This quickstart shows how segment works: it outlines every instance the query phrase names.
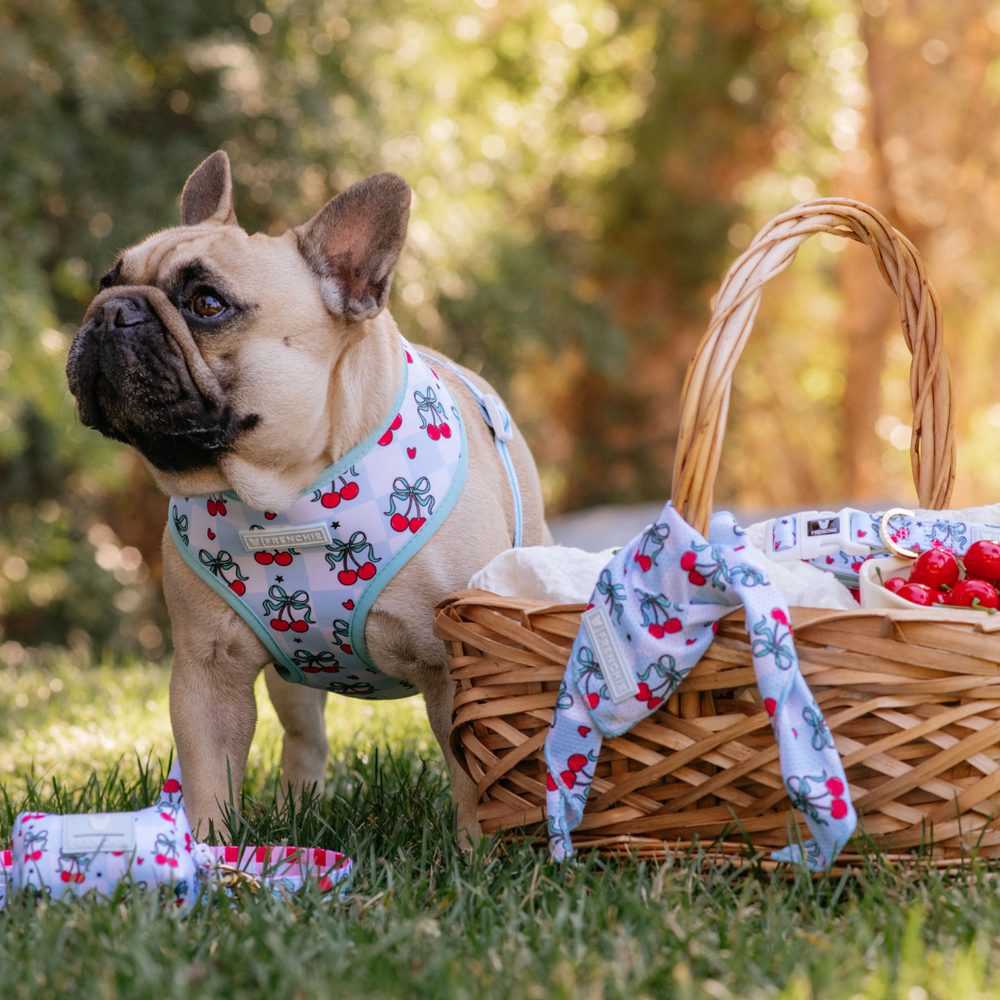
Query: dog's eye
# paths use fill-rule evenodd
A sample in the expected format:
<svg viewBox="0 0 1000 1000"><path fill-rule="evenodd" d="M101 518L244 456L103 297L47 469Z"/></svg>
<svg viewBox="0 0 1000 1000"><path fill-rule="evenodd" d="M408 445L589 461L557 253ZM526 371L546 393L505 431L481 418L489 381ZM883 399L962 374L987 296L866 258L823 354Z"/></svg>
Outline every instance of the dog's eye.
<svg viewBox="0 0 1000 1000"><path fill-rule="evenodd" d="M227 304L215 294L205 292L197 295L189 302L189 307L192 312L199 316L207 318L215 317L225 310Z"/></svg>

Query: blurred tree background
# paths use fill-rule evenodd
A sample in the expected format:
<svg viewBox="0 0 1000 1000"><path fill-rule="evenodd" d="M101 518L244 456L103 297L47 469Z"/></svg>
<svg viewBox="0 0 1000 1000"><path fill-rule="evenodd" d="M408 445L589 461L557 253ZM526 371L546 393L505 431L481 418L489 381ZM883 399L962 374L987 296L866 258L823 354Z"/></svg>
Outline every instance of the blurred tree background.
<svg viewBox="0 0 1000 1000"><path fill-rule="evenodd" d="M178 220L179 192L188 173L215 148L226 148L233 163L238 217L247 230L281 234L361 176L390 168L414 188L413 219L390 305L404 333L479 369L505 393L538 458L550 515L596 504L665 499L669 494L680 387L719 280L767 218L817 194L868 200L916 243L941 294L959 393L960 476L955 505L989 502L1000 495L1000 393L992 385L1000 334L1000 116L1000 7L976 0L475 0L0 0L0 658L17 665L51 644L102 645L159 656L170 642L159 590L159 537L167 505L134 455L78 425L63 371L68 344L102 273L120 248ZM805 245L795 266L773 284L737 376L717 503L798 507L849 497L910 497L907 360L892 298L865 252L826 235Z"/></svg>

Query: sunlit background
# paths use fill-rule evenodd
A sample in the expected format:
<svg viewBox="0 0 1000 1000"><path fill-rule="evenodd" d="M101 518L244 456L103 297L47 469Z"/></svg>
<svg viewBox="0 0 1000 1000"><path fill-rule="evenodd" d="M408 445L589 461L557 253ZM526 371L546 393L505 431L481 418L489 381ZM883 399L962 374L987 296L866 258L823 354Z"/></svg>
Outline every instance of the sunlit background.
<svg viewBox="0 0 1000 1000"><path fill-rule="evenodd" d="M995 385L1000 334L1000 7L974 0L758 0L576 0L321 0L0 0L0 661L20 671L66 644L80 657L102 647L157 658L169 649L169 631L159 591L159 540L166 504L133 454L78 425L63 373L68 345L99 278L119 249L176 220L182 182L203 157L221 146L233 160L238 218L248 230L281 234L358 178L386 168L402 173L414 190L412 219L390 306L404 333L482 371L506 396L538 459L550 516L599 504L665 500L669 495L680 386L721 277L760 225L774 214L819 194L854 197L872 204L919 247L942 299L958 394L959 472L955 506L1000 500L1000 387ZM894 302L866 251L825 235L805 245L795 266L771 286L736 381L717 504L794 509L849 498L910 499L908 361Z"/></svg>

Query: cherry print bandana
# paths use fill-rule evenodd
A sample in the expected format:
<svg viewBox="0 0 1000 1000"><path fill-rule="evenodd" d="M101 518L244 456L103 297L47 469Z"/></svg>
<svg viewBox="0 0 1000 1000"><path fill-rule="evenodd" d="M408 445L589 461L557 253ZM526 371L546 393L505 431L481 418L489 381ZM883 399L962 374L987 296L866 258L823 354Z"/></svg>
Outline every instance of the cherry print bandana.
<svg viewBox="0 0 1000 1000"><path fill-rule="evenodd" d="M745 607L757 685L778 742L781 774L793 804L805 818L813 837L801 851L796 843L772 856L777 860L801 861L814 871L828 868L850 837L857 822L841 760L821 711L800 672L784 599L768 578L763 558L746 544L745 534L728 512L714 514L707 541L667 503L658 520L620 550L601 573L590 606L604 609L617 642L619 668L606 650L599 658L586 626L582 626L571 651L545 747L547 767L547 810L551 852L555 860L564 860L574 853L570 833L579 825L604 738L618 736L655 711L699 661L711 643L718 620L742 603ZM623 698L623 685L636 692Z"/></svg>
<svg viewBox="0 0 1000 1000"><path fill-rule="evenodd" d="M464 484L468 463L465 429L455 400L436 369L436 361L424 358L401 337L400 358L404 374L398 397L382 428L333 466L284 513L254 510L230 492L205 498L171 498L170 525L173 539L184 560L247 621L272 655L276 669L286 680L368 700L406 697L416 693L413 684L381 674L370 661L363 634L368 610L386 585L415 552L426 543L450 512Z"/></svg>

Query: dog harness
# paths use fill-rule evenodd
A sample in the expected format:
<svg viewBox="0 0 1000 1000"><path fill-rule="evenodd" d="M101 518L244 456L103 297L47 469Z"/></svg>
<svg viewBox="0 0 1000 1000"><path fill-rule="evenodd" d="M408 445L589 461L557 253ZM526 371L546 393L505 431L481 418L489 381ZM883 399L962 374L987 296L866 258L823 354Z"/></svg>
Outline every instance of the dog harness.
<svg viewBox="0 0 1000 1000"><path fill-rule="evenodd" d="M170 529L175 544L188 565L243 617L271 653L276 670L285 680L369 700L405 697L416 693L413 684L382 674L370 660L364 636L367 612L388 583L443 523L462 490L468 467L466 431L459 407L435 368L443 364L467 385L491 430L513 490L515 513L514 547L521 546L523 519L519 486L507 444L514 437L510 418L499 399L484 394L451 365L423 355L400 337L401 388L381 428L332 466L283 513L254 510L229 491L207 497L171 498Z"/></svg>

